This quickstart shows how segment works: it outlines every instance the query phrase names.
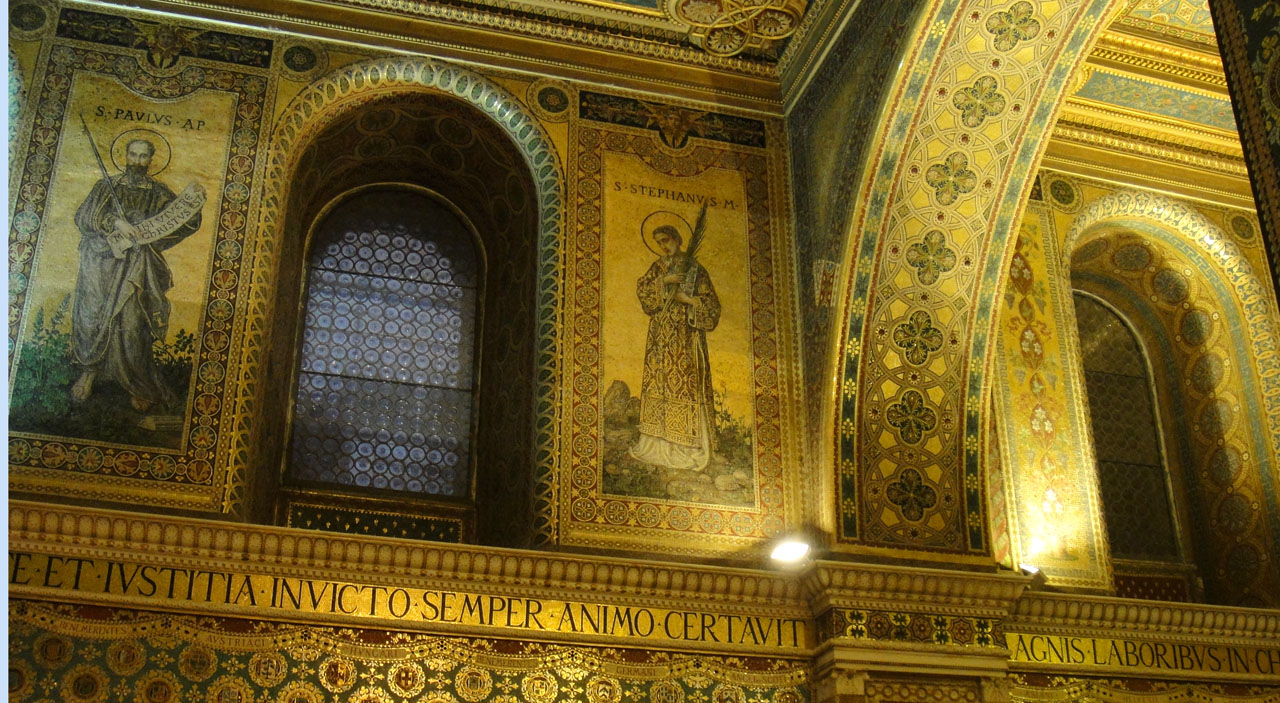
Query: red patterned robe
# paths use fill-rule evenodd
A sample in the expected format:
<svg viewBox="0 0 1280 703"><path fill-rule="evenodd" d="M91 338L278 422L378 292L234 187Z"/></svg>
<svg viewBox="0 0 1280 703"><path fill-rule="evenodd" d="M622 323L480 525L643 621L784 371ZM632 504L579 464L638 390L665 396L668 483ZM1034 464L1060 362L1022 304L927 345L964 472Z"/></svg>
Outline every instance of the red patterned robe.
<svg viewBox="0 0 1280 703"><path fill-rule="evenodd" d="M629 453L638 461L672 468L702 470L709 462L713 445L713 390L705 335L717 326L722 309L707 271L695 261L688 270L683 253L658 259L637 282L637 295L644 311L650 316L641 389L640 437ZM672 300L673 286L662 282L667 273L685 273L681 289L696 301L693 305Z"/></svg>

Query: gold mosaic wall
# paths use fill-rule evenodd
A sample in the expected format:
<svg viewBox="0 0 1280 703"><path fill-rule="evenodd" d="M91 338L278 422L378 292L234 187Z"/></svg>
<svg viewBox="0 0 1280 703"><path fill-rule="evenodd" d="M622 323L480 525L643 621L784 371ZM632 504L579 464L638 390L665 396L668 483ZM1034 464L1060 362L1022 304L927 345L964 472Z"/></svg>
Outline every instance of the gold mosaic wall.
<svg viewBox="0 0 1280 703"><path fill-rule="evenodd" d="M12 47L28 97L18 111L11 208L11 479L20 492L241 517L264 514L255 500L278 481L279 453L262 452L285 433L264 418L284 416L269 388L289 383L289 355L279 319L292 307L276 298L283 262L305 249L293 193L323 191L309 146L332 125L352 125L364 137L348 141L376 157L412 149L354 119L368 103L384 99L449 101L483 117L519 154L533 187L538 235L531 257L536 321L533 447L529 459L540 540L564 544L643 545L657 551L707 553L738 549L774 534L798 516L791 257L781 121L729 113L707 105L669 104L565 82L503 74L485 75L428 58L387 57L315 41L123 11L110 13L46 0L23 0L10 15ZM119 209L168 229L137 243L116 236ZM112 193L131 159L139 162L129 190L157 194L146 202ZM125 153L141 139L152 145L149 156ZM182 193L191 204L181 211L163 193ZM308 163L306 183L294 174Z"/></svg>
<svg viewBox="0 0 1280 703"><path fill-rule="evenodd" d="M649 700L676 703L806 703L810 698L805 665L785 660L710 657L604 648L573 647L501 640L452 638L399 632L303 626L272 622L185 616L96 607L16 601L10 605L9 672L11 702L58 700L68 703L99 703L109 700L142 700L157 703L203 700L246 703L264 700L299 703L341 700L357 703L389 703L402 701L490 703L573 701L585 703L619 703L626 700Z"/></svg>
<svg viewBox="0 0 1280 703"><path fill-rule="evenodd" d="M1107 302L1132 323L1150 359L1165 462L1172 475L1173 520L1183 529L1186 561L1197 563L1211 602L1257 606L1274 602L1275 441L1274 416L1280 396L1273 378L1277 310L1253 213L1178 200L1050 171L1041 171L1024 220L1008 275L998 371L1007 380L999 420L1019 429L1007 433L1005 457L1019 457L1033 469L1013 474L1005 493L1013 498L1017 561L1041 565L1051 583L1107 589L1110 569L1098 503L1096 471L1079 368L1071 290L1076 288ZM1040 525L1072 535L1059 543L1044 537ZM1018 491L1036 484L1035 495L1019 502ZM1052 440L1063 433L1074 439L1055 448ZM1090 579L1079 580L1081 567L1094 569Z"/></svg>
<svg viewBox="0 0 1280 703"><path fill-rule="evenodd" d="M1006 429L1004 462L1019 469L1009 473L1004 490L1015 524L1014 563L1030 563L1042 568L1052 582L1075 587L1105 589L1111 585L1110 561L1098 494L1098 482L1087 416L1069 285L1058 250L1058 234L1050 211L1042 204L1032 202L1024 215L1009 268L996 347L996 375L1009 381L995 388L999 418Z"/></svg>

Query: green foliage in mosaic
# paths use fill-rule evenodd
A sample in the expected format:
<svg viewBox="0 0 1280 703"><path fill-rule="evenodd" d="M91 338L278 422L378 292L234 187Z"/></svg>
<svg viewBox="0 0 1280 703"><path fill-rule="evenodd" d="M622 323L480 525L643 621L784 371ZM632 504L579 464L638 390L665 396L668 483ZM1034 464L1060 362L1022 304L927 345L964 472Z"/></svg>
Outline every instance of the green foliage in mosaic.
<svg viewBox="0 0 1280 703"><path fill-rule="evenodd" d="M44 424L66 415L70 410L70 399L67 392L57 392L69 387L75 376L70 357L70 327L67 318L71 297L69 293L63 299L52 316L47 321L43 307L35 312L31 336L23 345L22 352L14 378L10 401L10 418L16 424Z"/></svg>

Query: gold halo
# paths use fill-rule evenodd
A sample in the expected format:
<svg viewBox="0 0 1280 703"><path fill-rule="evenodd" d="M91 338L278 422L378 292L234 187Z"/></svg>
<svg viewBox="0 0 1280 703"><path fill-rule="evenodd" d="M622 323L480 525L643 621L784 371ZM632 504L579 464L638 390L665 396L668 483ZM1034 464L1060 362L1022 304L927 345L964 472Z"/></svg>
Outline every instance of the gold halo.
<svg viewBox="0 0 1280 703"><path fill-rule="evenodd" d="M154 177L166 169L171 161L171 147L167 139L162 135L154 130L142 128L134 128L121 133L114 138L110 150L110 156L113 164L118 171L125 171L122 165L126 160L126 150L129 143L137 139L141 139L152 143L155 148L155 153L152 158L152 168L148 170L148 175ZM156 163L162 164L156 169Z"/></svg>
<svg viewBox="0 0 1280 703"><path fill-rule="evenodd" d="M659 256L666 255L657 245L653 232L659 227L666 225L675 227L681 235L684 245L688 245L692 237L692 229L687 220L678 214L668 211L655 211L646 216L641 225L641 235L643 243L650 251Z"/></svg>

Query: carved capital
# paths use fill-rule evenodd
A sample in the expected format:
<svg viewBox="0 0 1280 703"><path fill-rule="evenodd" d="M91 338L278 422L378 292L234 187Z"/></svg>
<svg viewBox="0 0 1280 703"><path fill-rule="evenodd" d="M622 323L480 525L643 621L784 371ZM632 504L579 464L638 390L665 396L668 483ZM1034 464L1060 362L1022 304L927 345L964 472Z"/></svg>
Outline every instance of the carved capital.
<svg viewBox="0 0 1280 703"><path fill-rule="evenodd" d="M866 671L837 664L816 674L814 681L814 703L866 703L866 686L869 676Z"/></svg>

